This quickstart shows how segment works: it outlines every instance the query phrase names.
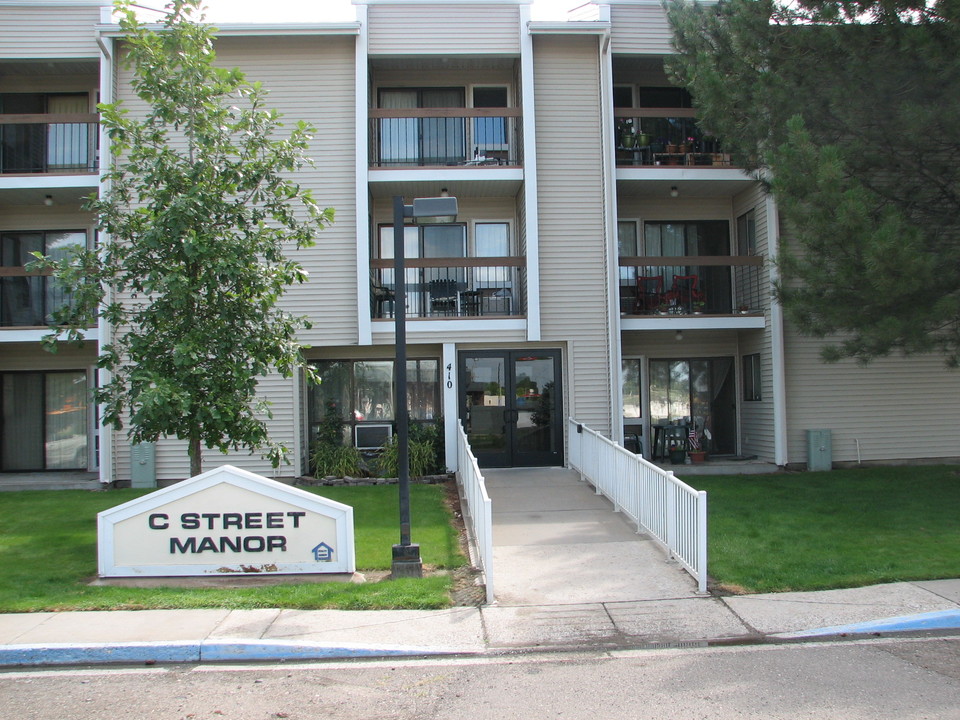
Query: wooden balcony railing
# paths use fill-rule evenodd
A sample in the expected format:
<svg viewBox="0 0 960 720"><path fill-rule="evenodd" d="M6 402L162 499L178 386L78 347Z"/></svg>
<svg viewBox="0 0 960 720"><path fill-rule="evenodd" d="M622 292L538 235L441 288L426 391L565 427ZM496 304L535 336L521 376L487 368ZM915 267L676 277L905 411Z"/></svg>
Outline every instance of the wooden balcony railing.
<svg viewBox="0 0 960 720"><path fill-rule="evenodd" d="M731 167L731 156L724 152L718 140L704 135L696 123L696 110L689 108L615 108L616 135L615 140L617 145L616 162L617 166L680 166Z"/></svg>
<svg viewBox="0 0 960 720"><path fill-rule="evenodd" d="M762 272L764 261L762 256L717 256L633 257L621 256L619 260L621 313L627 315L657 315L698 314L713 315L752 314L761 312L769 293Z"/></svg>
<svg viewBox="0 0 960 720"><path fill-rule="evenodd" d="M98 118L97 114L75 113L60 114L14 114L0 115L0 173L9 174L59 173L95 172L97 168Z"/></svg>
<svg viewBox="0 0 960 720"><path fill-rule="evenodd" d="M378 108L369 110L370 126L369 162L374 167L473 166L522 166L520 108L458 108L386 109Z"/></svg>
<svg viewBox="0 0 960 720"><path fill-rule="evenodd" d="M480 258L410 258L405 260L406 314L408 318L436 318L522 316L525 312L525 257L484 257ZM374 319L393 318L395 304L395 272L392 258L371 260L371 314Z"/></svg>

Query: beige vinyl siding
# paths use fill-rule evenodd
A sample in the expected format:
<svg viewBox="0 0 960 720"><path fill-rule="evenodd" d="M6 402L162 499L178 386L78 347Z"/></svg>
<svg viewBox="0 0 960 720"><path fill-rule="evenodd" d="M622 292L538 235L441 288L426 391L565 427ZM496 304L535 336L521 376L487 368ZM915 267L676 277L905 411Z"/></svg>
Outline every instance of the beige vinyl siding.
<svg viewBox="0 0 960 720"><path fill-rule="evenodd" d="M4 38L0 46L0 59L99 58L95 27L100 18L99 7L41 6L24 2L24 6L0 7L0 37Z"/></svg>
<svg viewBox="0 0 960 720"><path fill-rule="evenodd" d="M335 207L338 221L320 233L316 247L295 252L295 256L310 274L309 282L290 289L281 302L286 309L313 318L314 330L304 331L301 339L308 344L357 342L355 181L354 152L356 131L354 113L354 37L286 37L279 43L276 38L222 38L217 42L218 64L225 67L240 67L251 81L260 81L269 93L264 104L278 110L289 127L303 119L318 128L307 152L316 164L298 172L298 182L311 190L319 205ZM272 439L293 449L301 424L295 412L296 378L284 379L274 375L261 381L259 395L272 403L274 418L268 422ZM184 442L166 439L157 444L158 478L167 479L186 478L189 468ZM216 451L205 450L206 468L228 462L256 472L273 475L268 462L245 451L222 456ZM116 435L117 478L129 478L129 444L123 432ZM132 112L143 111L142 102L130 96L128 72L122 70L118 85ZM294 473L293 465L279 468L281 476Z"/></svg>
<svg viewBox="0 0 960 720"><path fill-rule="evenodd" d="M270 437L273 442L282 443L292 452L295 446L296 436L300 431L299 419L295 412L296 377L284 378L275 373L259 380L259 395L269 400L274 417L269 422ZM270 477L278 476L289 477L296 474L295 465L282 465L275 471L267 460L260 457L258 452L251 455L246 449L222 455L218 450L203 448L204 471L228 464ZM186 442L164 437L156 444L156 457L157 477L161 480L172 480L183 479L189 476L189 461ZM114 432L116 480L126 480L130 479L130 442L124 431ZM291 455L288 459L293 463L298 459Z"/></svg>
<svg viewBox="0 0 960 720"><path fill-rule="evenodd" d="M98 76L79 73L67 73L55 75L30 75L26 76L8 75L0 77L0 93L90 93L92 97L90 107L90 112L94 112L95 106L95 90L99 81Z"/></svg>
<svg viewBox="0 0 960 720"><path fill-rule="evenodd" d="M301 331L301 340L308 344L356 343L358 335L356 292L356 206L354 84L354 37L284 37L281 42L276 39L228 38L217 43L218 65L240 67L251 80L261 81L269 93L265 104L278 110L291 127L302 119L318 129L307 152L315 163L300 170L296 178L302 186L311 189L318 205L335 208L335 223L318 234L316 247L294 252L294 256L310 274L308 282L291 288L282 299L282 306L294 313L308 315L314 323L313 329Z"/></svg>
<svg viewBox="0 0 960 720"><path fill-rule="evenodd" d="M622 349L624 357L669 358L734 357L738 351L738 341L735 333L731 331L685 331L682 341L676 341L674 330L665 331L623 332Z"/></svg>
<svg viewBox="0 0 960 720"><path fill-rule="evenodd" d="M57 353L46 352L38 343L0 343L0 370L5 371L75 370L86 370L96 362L96 343L88 343L82 348L62 344Z"/></svg>
<svg viewBox="0 0 960 720"><path fill-rule="evenodd" d="M466 87L476 85L513 86L517 74L511 69L495 69L479 67L475 69L467 70L462 69L448 70L429 69L412 71L408 69L394 70L379 69L371 72L370 82L373 90L373 106L377 106L377 89L382 88ZM468 93L466 99L469 106L471 99Z"/></svg>
<svg viewBox="0 0 960 720"><path fill-rule="evenodd" d="M447 4L371 5L368 10L368 47L370 55L383 54L397 55L470 54L492 53L519 54L519 10L518 6L448 3Z"/></svg>
<svg viewBox="0 0 960 720"><path fill-rule="evenodd" d="M772 359L770 353L770 334L759 330L741 332L737 362L738 402L740 409L740 431L741 451L745 454L755 454L761 459L773 462L775 449ZM744 401L743 396L743 355L759 354L761 369L761 401Z"/></svg>
<svg viewBox="0 0 960 720"><path fill-rule="evenodd" d="M789 463L807 463L805 429L828 429L832 431L833 460L837 462L856 462L859 439L862 461L957 457L960 452L955 444L943 440L954 436L956 427L960 426L960 373L945 369L942 358L930 355L906 358L895 356L876 360L864 368L850 360L828 364L819 359L821 343L818 339L799 337L789 326L786 337Z"/></svg>
<svg viewBox="0 0 960 720"><path fill-rule="evenodd" d="M607 268L604 204L598 49L597 38L541 37L534 37L537 152L538 159L540 283L542 341L568 343L566 370L568 379L564 402L567 413L607 436L611 431L609 308L607 294Z"/></svg>
<svg viewBox="0 0 960 720"><path fill-rule="evenodd" d="M775 450L773 381L773 361L770 331L744 331L740 333L741 344L738 365L738 384L741 426L740 436L742 452L746 454L755 454L761 459L773 462ZM770 243L766 199L767 195L759 183L735 197L733 205L732 247L735 254L738 246L736 218L752 209L755 213L757 254L768 258ZM760 354L761 376L761 401L744 401L742 383L742 356L755 353ZM769 275L769 261L761 270L760 280L761 284L760 302L769 326L770 308Z"/></svg>
<svg viewBox="0 0 960 720"><path fill-rule="evenodd" d="M618 215L621 220L662 221L677 221L714 220L730 221L732 213L729 198L677 198L640 196L621 191L618 195Z"/></svg>
<svg viewBox="0 0 960 720"><path fill-rule="evenodd" d="M0 231L37 230L85 230L90 233L95 222L94 218L91 213L43 207L38 209L25 206L11 206L0 210Z"/></svg>
<svg viewBox="0 0 960 720"><path fill-rule="evenodd" d="M614 53L645 54L670 54L674 51L671 43L672 32L663 9L659 2L646 2L636 5L612 5L611 10L612 29L611 34L611 45Z"/></svg>

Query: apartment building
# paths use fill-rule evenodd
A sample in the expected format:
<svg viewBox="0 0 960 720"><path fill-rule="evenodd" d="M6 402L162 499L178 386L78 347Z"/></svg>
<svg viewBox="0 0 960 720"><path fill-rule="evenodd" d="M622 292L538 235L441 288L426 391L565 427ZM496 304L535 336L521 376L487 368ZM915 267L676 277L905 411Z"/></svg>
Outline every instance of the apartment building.
<svg viewBox="0 0 960 720"><path fill-rule="evenodd" d="M834 462L891 461L956 457L950 429L960 423L960 376L945 370L939 357L887 358L863 369L852 363L822 364L817 341L796 334L769 293L781 238L776 205L754 179L732 165L720 142L697 129L689 95L669 84L662 64L671 51L669 29L658 0L596 0L577 9L566 22L531 21L529 0L354 0L355 22L222 25L217 45L218 63L239 67L270 90L269 103L293 122L303 119L318 127L310 151L317 164L299 177L338 218L313 247L298 254L311 280L290 290L283 303L314 321L301 337L325 381L317 387L271 375L259 387L273 405L272 435L294 450L283 475L304 474L311 436L330 403L336 403L357 446L376 444L392 431L395 292L399 281L406 288L408 397L413 422L443 421L449 448L459 421L485 467L564 464L569 416L651 457L666 434L694 430L715 456L754 456L775 466L807 464L807 429L830 429ZM96 130L96 101L122 99L136 113L127 70L117 60L123 38L96 0L0 0L0 250L0 390L3 408L0 471L70 470L99 471L102 481L129 480L137 464L125 433L99 427L86 393L95 381L97 344L111 329L90 328L86 347L47 354L38 343L52 308L67 300L53 279L23 270L32 250L55 253L73 243L95 243L94 219L82 210L82 198L98 188L98 164L107 160ZM455 224L404 226L405 278L393 270L393 200L445 194L459 199ZM189 468L184 443L163 439L153 450L158 479L184 478ZM258 455L235 454L228 461L256 472L273 472ZM207 450L208 465L221 459Z"/></svg>

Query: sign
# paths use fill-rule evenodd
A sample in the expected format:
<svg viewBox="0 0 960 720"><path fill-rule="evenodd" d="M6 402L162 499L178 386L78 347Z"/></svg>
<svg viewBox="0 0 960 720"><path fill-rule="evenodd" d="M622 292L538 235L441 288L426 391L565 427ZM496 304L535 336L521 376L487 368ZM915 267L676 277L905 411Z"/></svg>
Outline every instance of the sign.
<svg viewBox="0 0 960 720"><path fill-rule="evenodd" d="M104 577L235 575L256 574L351 573L355 571L353 512L351 507L228 465L222 466L182 482L98 513L99 576Z"/></svg>

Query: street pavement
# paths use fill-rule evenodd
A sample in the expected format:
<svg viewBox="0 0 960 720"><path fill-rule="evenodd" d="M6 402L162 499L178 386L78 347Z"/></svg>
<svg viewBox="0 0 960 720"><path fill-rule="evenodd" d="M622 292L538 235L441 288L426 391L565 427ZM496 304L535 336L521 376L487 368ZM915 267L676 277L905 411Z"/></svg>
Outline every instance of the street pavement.
<svg viewBox="0 0 960 720"><path fill-rule="evenodd" d="M695 581L646 536L638 534L628 520L570 470L546 468L485 471L494 510L494 556L496 604L482 607L456 607L439 611L235 610L222 609L0 614L0 667L73 664L290 660L454 654L490 654L538 649L676 647L725 643L784 642L813 638L919 632L956 632L960 627L960 579L888 584L847 590L726 596L697 594Z"/></svg>

